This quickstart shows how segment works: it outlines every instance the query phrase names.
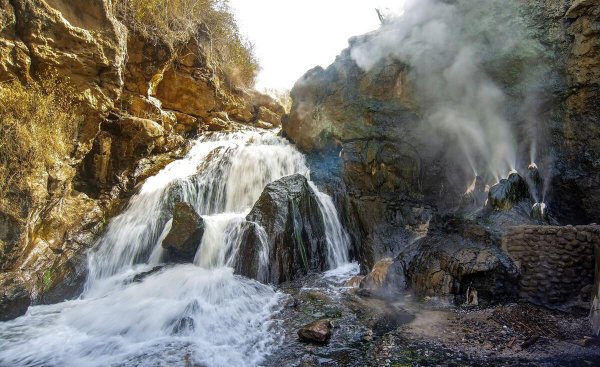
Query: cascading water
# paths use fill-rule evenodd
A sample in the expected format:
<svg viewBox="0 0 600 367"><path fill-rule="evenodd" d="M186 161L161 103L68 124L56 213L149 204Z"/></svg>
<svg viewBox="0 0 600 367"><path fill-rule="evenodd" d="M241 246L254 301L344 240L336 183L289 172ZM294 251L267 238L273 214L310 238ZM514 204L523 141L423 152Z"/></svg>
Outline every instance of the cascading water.
<svg viewBox="0 0 600 367"><path fill-rule="evenodd" d="M304 158L290 143L269 133L246 131L226 134L215 134L197 140L186 157L170 164L155 176L147 180L122 214L112 220L89 258L89 273L84 292L79 299L54 305L31 307L26 316L0 325L0 365L25 366L154 366L205 364L212 366L255 366L281 341L271 317L278 310L282 295L272 287L234 274L230 266L236 255L240 230L247 214L267 184L284 176L296 173L309 174ZM174 202L188 201L205 221L205 232L193 264L169 266L147 274L140 280L133 277L148 271L161 263L162 251L161 243L171 228L171 213ZM341 225L332 200L313 186L318 195L319 203L325 221L330 269L348 263L348 236ZM259 267L265 267L269 249L265 245Z"/></svg>

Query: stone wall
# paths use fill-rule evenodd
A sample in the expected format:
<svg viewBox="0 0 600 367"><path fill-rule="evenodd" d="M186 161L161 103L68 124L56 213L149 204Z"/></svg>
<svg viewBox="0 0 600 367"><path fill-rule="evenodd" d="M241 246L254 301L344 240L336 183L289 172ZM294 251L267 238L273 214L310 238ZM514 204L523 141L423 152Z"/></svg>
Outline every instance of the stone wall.
<svg viewBox="0 0 600 367"><path fill-rule="evenodd" d="M592 324L593 331L595 335L600 336L600 241L595 244L595 258L596 262L595 271L595 279L592 297L593 298L590 315L590 319Z"/></svg>
<svg viewBox="0 0 600 367"><path fill-rule="evenodd" d="M520 269L521 277L519 284L519 296L528 301L551 308L574 312L589 312L594 278L594 245L600 243L600 226L596 225L582 226L528 226L513 227L503 238L502 245Z"/></svg>

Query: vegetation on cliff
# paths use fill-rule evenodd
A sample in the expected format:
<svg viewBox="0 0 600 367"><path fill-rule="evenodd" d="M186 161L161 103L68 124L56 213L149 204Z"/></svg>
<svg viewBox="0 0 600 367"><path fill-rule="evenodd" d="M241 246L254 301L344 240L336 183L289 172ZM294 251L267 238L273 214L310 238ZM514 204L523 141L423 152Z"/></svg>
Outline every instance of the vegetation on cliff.
<svg viewBox="0 0 600 367"><path fill-rule="evenodd" d="M158 43L163 43L172 48L177 48L193 38L202 38L208 36L210 47L208 56L232 84L242 84L246 86L253 86L259 67L258 62L253 52L253 45L242 36L232 13L226 0L119 0L116 4L117 14L127 27Z"/></svg>
<svg viewBox="0 0 600 367"><path fill-rule="evenodd" d="M54 77L44 78L40 83L32 82L24 85L17 81L0 84L0 200L3 201L11 190L11 186L27 184L23 180L34 175L38 175L54 164L66 160L73 150L77 127L82 117L77 112L76 103L72 100L66 83L58 78Z"/></svg>

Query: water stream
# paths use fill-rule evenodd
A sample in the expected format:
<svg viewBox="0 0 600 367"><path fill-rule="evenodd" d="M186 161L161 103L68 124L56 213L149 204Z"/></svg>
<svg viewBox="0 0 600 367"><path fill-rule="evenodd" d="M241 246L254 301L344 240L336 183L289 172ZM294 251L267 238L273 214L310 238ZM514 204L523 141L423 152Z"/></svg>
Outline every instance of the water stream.
<svg viewBox="0 0 600 367"><path fill-rule="evenodd" d="M0 323L0 366L168 366L172 365L243 366L257 366L283 340L272 315L280 309L283 296L274 287L233 274L230 266L235 258L240 228L252 206L268 183L290 174L299 173L308 177L309 172L302 154L286 141L270 133L245 131L205 136L196 141L187 156L170 164L155 176L148 179L132 198L123 213L113 219L89 256L89 273L84 292L78 299L53 305L31 307L26 315L10 322ZM162 250L161 243L171 227L171 209L178 200L190 203L205 221L205 232L193 264L167 266L136 281L134 276L161 264ZM332 200L314 186L326 225L329 268L335 269L348 263L348 236L341 226ZM261 263L268 260L268 247L261 256Z"/></svg>

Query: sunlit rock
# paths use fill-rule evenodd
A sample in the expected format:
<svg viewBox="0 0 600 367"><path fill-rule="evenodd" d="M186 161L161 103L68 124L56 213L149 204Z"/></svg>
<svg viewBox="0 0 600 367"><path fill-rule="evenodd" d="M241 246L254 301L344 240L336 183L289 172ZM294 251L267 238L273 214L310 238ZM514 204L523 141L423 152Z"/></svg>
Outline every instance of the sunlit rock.
<svg viewBox="0 0 600 367"><path fill-rule="evenodd" d="M173 220L171 228L169 232L163 241L161 246L165 249L164 258L166 262L192 262L196 252L201 242L204 231L204 221L188 203L181 202L176 204L173 210Z"/></svg>

